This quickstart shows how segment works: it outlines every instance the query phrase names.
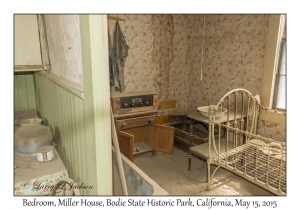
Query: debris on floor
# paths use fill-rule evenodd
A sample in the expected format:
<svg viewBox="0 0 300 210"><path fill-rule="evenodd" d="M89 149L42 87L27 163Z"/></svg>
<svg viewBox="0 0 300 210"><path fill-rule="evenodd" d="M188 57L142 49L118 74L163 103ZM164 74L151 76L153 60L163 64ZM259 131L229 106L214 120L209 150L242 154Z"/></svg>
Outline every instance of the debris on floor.
<svg viewBox="0 0 300 210"><path fill-rule="evenodd" d="M273 194L251 183L246 180L223 169L219 168L216 172L213 179L213 184L210 191L206 190L207 186L206 179L206 169L205 171L206 162L195 157L192 157L192 162L191 171L187 171L188 165L188 154L174 147L173 154L165 154L157 156L152 156L152 153L146 153L134 158L134 163L165 190L172 195L193 195L197 196L202 195L252 195L266 195L271 196ZM212 167L212 172L216 167Z"/></svg>

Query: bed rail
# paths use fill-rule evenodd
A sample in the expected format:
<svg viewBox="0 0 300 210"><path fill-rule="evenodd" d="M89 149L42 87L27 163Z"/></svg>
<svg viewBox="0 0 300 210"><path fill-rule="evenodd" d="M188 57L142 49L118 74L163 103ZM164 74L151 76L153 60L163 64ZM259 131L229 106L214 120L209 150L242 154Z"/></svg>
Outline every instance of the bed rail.
<svg viewBox="0 0 300 210"><path fill-rule="evenodd" d="M221 167L234 173L264 188L277 195L285 195L286 191L286 143L277 141L268 137L257 135L258 124L260 111L265 111L267 118L268 112L275 112L275 119L277 111L261 106L259 96L254 96L248 91L244 89L234 89L223 96L216 106L211 105L209 109L209 125L207 171L207 178L208 184L207 189L210 190L212 178L217 169ZM217 123L216 118L217 111L221 108L226 108L227 121L224 123ZM210 176L210 165L216 165L217 167L214 172ZM221 131L225 129L225 137L222 138ZM228 119L233 113L234 119ZM218 130L219 135L215 135L215 130ZM222 145L226 148L221 150Z"/></svg>

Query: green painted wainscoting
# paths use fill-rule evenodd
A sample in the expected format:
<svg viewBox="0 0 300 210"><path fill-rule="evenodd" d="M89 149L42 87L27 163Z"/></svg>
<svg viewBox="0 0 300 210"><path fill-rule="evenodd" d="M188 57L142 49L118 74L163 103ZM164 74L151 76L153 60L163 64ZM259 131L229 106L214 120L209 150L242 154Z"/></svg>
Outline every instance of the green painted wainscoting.
<svg viewBox="0 0 300 210"><path fill-rule="evenodd" d="M93 186L93 189L87 190L81 190L81 194L86 195L97 195L97 187L94 181L96 178L96 171L97 169L95 160L96 152L94 132L87 132L87 130L93 129L93 118L85 111L87 107L86 106L85 101L77 96L61 87L38 73L35 73L37 106L38 114L44 119L44 125L50 126L54 136L54 140L57 145L58 152L69 174L69 176L79 184L83 183L84 185ZM90 111L92 112L92 107Z"/></svg>
<svg viewBox="0 0 300 210"><path fill-rule="evenodd" d="M33 77L33 72L15 72L14 75L14 110L23 110L36 109L35 89Z"/></svg>
<svg viewBox="0 0 300 210"><path fill-rule="evenodd" d="M74 95L38 73L35 74L36 94L38 115L42 117L44 121L44 125L50 126L54 136L54 142L58 145L57 149L60 156L68 171L70 178L74 179L77 182L87 183L85 179L79 177L85 177L86 170L85 166L86 152L80 149L85 147L83 113L83 100Z"/></svg>
<svg viewBox="0 0 300 210"><path fill-rule="evenodd" d="M82 48L84 97L80 97L75 93L68 90L40 73L35 73L34 78L35 83L36 103L37 111L39 115L44 120L44 124L51 127L54 137L54 141L58 145L57 149L60 156L67 169L70 178L76 181L78 185L89 186L93 188L80 190L82 195L112 195L112 164L110 106L108 58L107 20L105 15L80 15L81 49Z"/></svg>

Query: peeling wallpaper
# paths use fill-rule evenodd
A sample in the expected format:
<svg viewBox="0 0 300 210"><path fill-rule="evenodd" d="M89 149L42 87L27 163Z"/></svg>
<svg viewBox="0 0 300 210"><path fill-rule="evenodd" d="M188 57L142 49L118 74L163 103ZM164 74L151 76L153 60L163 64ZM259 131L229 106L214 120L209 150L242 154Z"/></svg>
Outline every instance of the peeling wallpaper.
<svg viewBox="0 0 300 210"><path fill-rule="evenodd" d="M173 19L173 15L153 15L151 19L151 25L150 30L153 36L152 61L152 66L154 70L153 80L157 95L160 100L172 100L169 97L170 73L170 66L174 59L173 48L174 26Z"/></svg>
<svg viewBox="0 0 300 210"><path fill-rule="evenodd" d="M176 110L169 110L170 112L175 111L196 111L196 107L211 104L216 104L223 95L234 88L244 88L250 91L253 95L260 94L262 82L267 42L269 15L149 15L114 15L126 20L119 22L129 48L128 55L124 69L126 92L137 91L155 91L158 95L160 101L177 100ZM108 28L112 38L115 21L108 20ZM204 44L202 44L203 34L204 27ZM201 66L203 60L201 79ZM203 59L202 61L202 48L203 50ZM285 126L279 129L284 130Z"/></svg>
<svg viewBox="0 0 300 210"><path fill-rule="evenodd" d="M217 103L220 98L228 91L235 88L245 88L254 94L260 94L263 72L267 38L269 15L114 15L125 19L125 22L119 21L129 48L129 54L126 61L124 70L126 87L125 92L155 90L161 100L177 100L177 111L195 111L198 106ZM115 21L108 20L108 27L112 37ZM203 47L203 64L202 71L203 79L200 81L202 56ZM204 18L205 16L204 43L202 47Z"/></svg>

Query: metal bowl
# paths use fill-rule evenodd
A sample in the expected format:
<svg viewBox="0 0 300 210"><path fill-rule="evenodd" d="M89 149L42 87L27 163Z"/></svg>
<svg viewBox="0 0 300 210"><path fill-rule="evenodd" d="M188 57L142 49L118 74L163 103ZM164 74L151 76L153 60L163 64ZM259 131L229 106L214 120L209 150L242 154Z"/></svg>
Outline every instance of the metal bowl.
<svg viewBox="0 0 300 210"><path fill-rule="evenodd" d="M29 118L31 119L27 119L23 120L20 122L22 126L35 125L41 125L43 120L40 118Z"/></svg>
<svg viewBox="0 0 300 210"><path fill-rule="evenodd" d="M198 107L197 110L199 111L202 116L209 118L208 109L209 111L209 106L200 106L202 107ZM226 114L227 110L227 109L219 107L218 106L218 110L217 110L215 118L219 118L223 116L225 112Z"/></svg>
<svg viewBox="0 0 300 210"><path fill-rule="evenodd" d="M14 148L15 152L22 154L35 154L37 149L42 146L52 146L53 144L53 135L51 131L50 127L45 126L41 125L33 125L29 126L23 126L18 129L15 133L14 138Z"/></svg>

